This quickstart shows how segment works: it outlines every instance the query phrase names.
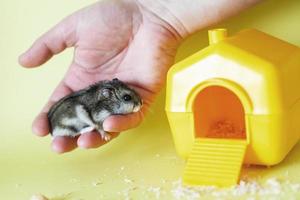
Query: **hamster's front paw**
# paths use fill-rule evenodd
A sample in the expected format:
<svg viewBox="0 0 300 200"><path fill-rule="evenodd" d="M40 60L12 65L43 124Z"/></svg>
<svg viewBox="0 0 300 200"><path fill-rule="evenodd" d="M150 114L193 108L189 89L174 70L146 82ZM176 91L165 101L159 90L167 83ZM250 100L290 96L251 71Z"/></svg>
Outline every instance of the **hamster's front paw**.
<svg viewBox="0 0 300 200"><path fill-rule="evenodd" d="M109 141L111 139L111 135L103 130L98 130L98 131L100 134L102 139L106 140L104 141Z"/></svg>
<svg viewBox="0 0 300 200"><path fill-rule="evenodd" d="M103 140L108 141L111 139L111 135L109 133L105 133L105 134L104 138L101 139L105 139Z"/></svg>

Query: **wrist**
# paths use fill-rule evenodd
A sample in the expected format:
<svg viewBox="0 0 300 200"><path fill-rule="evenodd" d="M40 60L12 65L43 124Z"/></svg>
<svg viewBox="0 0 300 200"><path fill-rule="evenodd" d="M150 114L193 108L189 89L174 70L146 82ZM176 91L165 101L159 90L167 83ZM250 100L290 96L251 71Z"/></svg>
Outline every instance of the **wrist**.
<svg viewBox="0 0 300 200"><path fill-rule="evenodd" d="M213 0L215 1L207 0L203 0L199 1L195 0L161 0L157 1L151 0L135 0L141 5L150 12L159 17L173 28L174 28L179 35L184 38L193 33L206 27L211 26L229 17L237 14L243 10L255 4L261 0Z"/></svg>
<svg viewBox="0 0 300 200"><path fill-rule="evenodd" d="M182 28L179 21L177 25L176 23L176 19L167 12L163 15L160 13L163 13L164 8L160 5L160 2L150 2L152 1L147 2L143 0L123 0L126 1L135 2L135 3L139 9L140 14L144 17L143 18L144 23L155 25L151 28L156 29L157 33L160 33L160 36L165 39L164 41L168 43L172 43L174 44L170 46L174 46L178 47L182 40L186 35L188 35L186 31L183 27ZM159 4L157 7L156 4Z"/></svg>
<svg viewBox="0 0 300 200"><path fill-rule="evenodd" d="M177 37L182 38L180 39L184 38L189 34L186 28L179 18L175 15L177 14L172 13L171 9L166 5L164 0L160 1L144 0L135 0L139 5L140 6L143 13L148 13L154 16L160 20L161 20L161 23L165 24L166 28L173 32Z"/></svg>

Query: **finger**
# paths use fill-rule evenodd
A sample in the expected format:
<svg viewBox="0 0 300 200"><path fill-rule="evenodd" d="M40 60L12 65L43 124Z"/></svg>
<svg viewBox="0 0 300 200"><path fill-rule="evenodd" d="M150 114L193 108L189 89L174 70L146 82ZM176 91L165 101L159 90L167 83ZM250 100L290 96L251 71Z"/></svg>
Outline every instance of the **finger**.
<svg viewBox="0 0 300 200"><path fill-rule="evenodd" d="M103 126L104 130L110 132L120 132L133 128L137 127L141 122L142 121L142 117L141 113L132 113L134 114L122 115L114 115L110 116L104 121Z"/></svg>
<svg viewBox="0 0 300 200"><path fill-rule="evenodd" d="M34 120L32 124L32 129L33 133L37 135L38 136L45 136L49 133L50 127L49 129L49 124L47 114L46 112L41 112Z"/></svg>
<svg viewBox="0 0 300 200"><path fill-rule="evenodd" d="M54 138L52 142L52 149L57 153L63 153L71 151L77 147L77 137L70 137L58 136Z"/></svg>
<svg viewBox="0 0 300 200"><path fill-rule="evenodd" d="M31 67L35 67L40 65L44 63L52 57L52 56L61 52L67 47L73 46L76 41L76 21L75 17L71 16L65 19L35 41L31 47L24 53L19 57L19 62L22 66L30 68Z"/></svg>
<svg viewBox="0 0 300 200"><path fill-rule="evenodd" d="M93 132L82 134L78 139L77 144L79 147L86 148L96 148L110 141L106 141L102 139L100 134L98 132L94 131ZM118 136L120 134L118 133L110 133L112 139Z"/></svg>
<svg viewBox="0 0 300 200"><path fill-rule="evenodd" d="M54 91L50 98L50 99L46 105L44 107L40 113L35 119L33 122L32 127L32 132L39 136L44 136L48 134L49 132L49 123L47 114L52 105L60 99L65 96L71 93L73 91L62 81L57 87Z"/></svg>

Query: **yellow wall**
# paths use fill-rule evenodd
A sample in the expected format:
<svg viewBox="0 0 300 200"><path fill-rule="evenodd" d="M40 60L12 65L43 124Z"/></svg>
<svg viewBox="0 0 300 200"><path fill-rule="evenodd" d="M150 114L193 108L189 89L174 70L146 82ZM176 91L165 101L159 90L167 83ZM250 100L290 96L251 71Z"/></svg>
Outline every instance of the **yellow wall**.
<svg viewBox="0 0 300 200"><path fill-rule="evenodd" d="M1 0L0 5L0 87L1 94L0 105L1 142L0 149L0 199L28 199L33 193L42 193L57 200L67 195L65 199L123 199L127 189L134 200L142 194L155 199L155 194L152 187L160 187L162 199L172 199L173 184L181 175L185 162L176 157L167 121L164 112L164 94L161 94L144 123L139 128L127 132L109 144L97 150L77 150L71 153L63 155L57 155L51 152L49 146L51 141L50 137L40 138L32 135L30 128L32 119L46 101L51 92L63 75L71 59L72 51L68 50L55 58L41 68L29 70L19 67L17 60L18 55L26 49L36 38L66 15L94 1L80 0L71 1L61 0L47 0L43 1L33 0L22 1L14 0ZM294 0L266 0L261 4L225 22L218 26L227 28L231 34L241 29L251 27L256 28L283 39L293 44L300 46L300 0ZM283 163L270 169L253 167L244 169L243 175L250 174L251 178L260 177L262 182L271 177L276 177L293 182L300 182L300 147L298 144ZM187 39L180 48L177 57L177 61L208 45L207 30L203 30ZM300 197L300 193L288 188L283 190L282 196L274 194L274 198L285 197ZM94 182L104 182L94 187ZM126 179L134 180L130 184Z"/></svg>

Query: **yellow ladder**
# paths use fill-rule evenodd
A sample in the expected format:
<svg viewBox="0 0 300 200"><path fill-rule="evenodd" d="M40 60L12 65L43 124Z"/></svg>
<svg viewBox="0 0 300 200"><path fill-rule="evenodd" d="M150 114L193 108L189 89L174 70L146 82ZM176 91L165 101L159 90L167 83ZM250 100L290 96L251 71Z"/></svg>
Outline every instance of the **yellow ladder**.
<svg viewBox="0 0 300 200"><path fill-rule="evenodd" d="M194 144L191 152L188 158L186 167L184 172L183 179L184 183L190 185L210 185L227 186L235 184L238 182L247 144L246 140L224 139L201 138L197 138Z"/></svg>

